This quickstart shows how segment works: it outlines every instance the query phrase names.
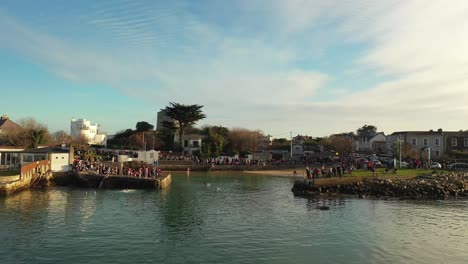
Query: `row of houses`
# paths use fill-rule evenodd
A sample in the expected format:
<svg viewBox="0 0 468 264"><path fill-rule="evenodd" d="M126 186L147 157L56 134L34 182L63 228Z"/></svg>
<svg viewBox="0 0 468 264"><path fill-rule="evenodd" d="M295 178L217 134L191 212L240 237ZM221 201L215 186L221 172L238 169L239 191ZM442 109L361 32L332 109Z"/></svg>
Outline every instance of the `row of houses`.
<svg viewBox="0 0 468 264"><path fill-rule="evenodd" d="M436 130L422 131L399 131L386 136L382 133L378 133L371 137L363 137L359 138L355 141L356 151L362 152L383 153L393 153L396 148L403 144L407 144L420 153L430 151L431 156L435 158L441 158L446 154L450 155L456 153L468 152L468 131L444 131L441 129Z"/></svg>

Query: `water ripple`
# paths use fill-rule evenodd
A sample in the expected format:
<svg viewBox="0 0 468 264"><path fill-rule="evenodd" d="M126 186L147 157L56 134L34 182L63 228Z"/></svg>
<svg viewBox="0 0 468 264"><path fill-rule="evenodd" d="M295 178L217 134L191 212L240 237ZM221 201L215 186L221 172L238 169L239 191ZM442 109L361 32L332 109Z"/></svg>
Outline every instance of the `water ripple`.
<svg viewBox="0 0 468 264"><path fill-rule="evenodd" d="M308 199L294 197L290 191L292 180L288 178L275 178L259 176L213 175L196 175L191 176L175 175L172 187L164 192L137 191L128 193L116 191L65 189L56 189L45 192L33 190L23 192L17 195L0 199L0 235L6 243L0 247L0 263L157 263L308 263L312 262L327 263L464 263L468 256L468 235L467 215L468 203L464 201L393 201L328 198ZM330 206L330 210L322 211L315 208L322 205ZM204 182L210 182L210 187L205 187Z"/></svg>

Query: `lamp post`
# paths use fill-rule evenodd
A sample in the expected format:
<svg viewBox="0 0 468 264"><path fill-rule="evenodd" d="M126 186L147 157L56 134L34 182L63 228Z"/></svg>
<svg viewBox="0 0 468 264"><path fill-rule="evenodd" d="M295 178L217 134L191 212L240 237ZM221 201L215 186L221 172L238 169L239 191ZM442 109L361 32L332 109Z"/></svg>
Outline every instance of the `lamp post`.
<svg viewBox="0 0 468 264"><path fill-rule="evenodd" d="M291 142L290 146L290 150L291 154L290 152L291 161L292 161L293 155L292 150L293 152L293 145L292 130L290 133Z"/></svg>
<svg viewBox="0 0 468 264"><path fill-rule="evenodd" d="M401 133L399 136L398 142L399 140L399 168L401 168L401 144L402 142L401 137Z"/></svg>

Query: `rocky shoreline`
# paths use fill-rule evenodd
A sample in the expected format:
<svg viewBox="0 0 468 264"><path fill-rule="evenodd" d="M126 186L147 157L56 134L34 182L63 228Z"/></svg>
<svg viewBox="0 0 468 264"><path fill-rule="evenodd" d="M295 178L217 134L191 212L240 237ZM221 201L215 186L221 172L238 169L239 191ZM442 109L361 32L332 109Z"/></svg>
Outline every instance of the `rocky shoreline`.
<svg viewBox="0 0 468 264"><path fill-rule="evenodd" d="M300 180L295 181L292 191L295 195L302 196L331 195L352 195L359 198L371 197L384 198L421 199L438 199L461 198L468 198L468 173L446 173L441 175L433 174L435 175L420 176L410 179L371 178L367 178L351 183L331 185L314 185L314 181Z"/></svg>

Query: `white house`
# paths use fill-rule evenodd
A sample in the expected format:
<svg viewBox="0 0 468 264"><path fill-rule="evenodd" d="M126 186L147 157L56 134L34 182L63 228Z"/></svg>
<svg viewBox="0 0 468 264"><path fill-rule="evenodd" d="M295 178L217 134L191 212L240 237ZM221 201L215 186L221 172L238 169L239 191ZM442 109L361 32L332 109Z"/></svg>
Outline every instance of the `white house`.
<svg viewBox="0 0 468 264"><path fill-rule="evenodd" d="M72 158L73 158L70 154L70 150L64 148L56 147L47 147L43 148L40 148L24 150L20 155L20 164L23 165L33 162L44 160L49 160L51 163L51 172L65 172L70 170L70 165L73 161Z"/></svg>
<svg viewBox="0 0 468 264"><path fill-rule="evenodd" d="M127 155L118 155L118 162L140 161L150 164L152 164L156 163L159 159L159 151L151 150L147 151L137 151L137 157L130 157Z"/></svg>
<svg viewBox="0 0 468 264"><path fill-rule="evenodd" d="M100 145L107 146L107 138L106 134L99 132L100 127L97 123L93 124L88 120L82 118L76 119L73 118L71 121L70 135L73 137L84 136L88 140L88 144L95 145Z"/></svg>
<svg viewBox="0 0 468 264"><path fill-rule="evenodd" d="M386 151L386 136L381 131L373 136L367 137L358 137L356 141L355 139L355 144L356 150L361 151L382 152Z"/></svg>
<svg viewBox="0 0 468 264"><path fill-rule="evenodd" d="M202 150L201 149L202 139L205 137L202 135L192 134L182 135L182 142L183 142L182 146L185 154L192 155L194 152ZM179 141L175 141L176 143Z"/></svg>

